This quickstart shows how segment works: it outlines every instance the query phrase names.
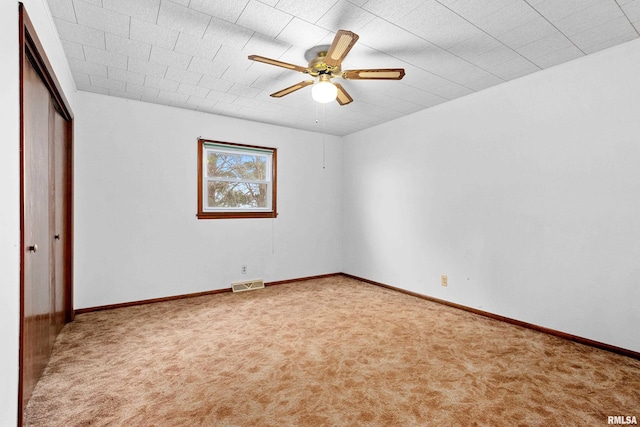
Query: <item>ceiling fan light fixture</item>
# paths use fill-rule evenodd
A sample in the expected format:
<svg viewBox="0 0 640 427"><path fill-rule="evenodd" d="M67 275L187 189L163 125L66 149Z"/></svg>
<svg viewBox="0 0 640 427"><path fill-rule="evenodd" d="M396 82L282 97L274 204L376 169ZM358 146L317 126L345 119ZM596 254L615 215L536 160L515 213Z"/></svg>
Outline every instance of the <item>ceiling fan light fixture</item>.
<svg viewBox="0 0 640 427"><path fill-rule="evenodd" d="M312 86L312 97L316 102L323 103L328 103L336 100L338 92L338 88L332 83L331 83L328 75L321 75L318 82Z"/></svg>

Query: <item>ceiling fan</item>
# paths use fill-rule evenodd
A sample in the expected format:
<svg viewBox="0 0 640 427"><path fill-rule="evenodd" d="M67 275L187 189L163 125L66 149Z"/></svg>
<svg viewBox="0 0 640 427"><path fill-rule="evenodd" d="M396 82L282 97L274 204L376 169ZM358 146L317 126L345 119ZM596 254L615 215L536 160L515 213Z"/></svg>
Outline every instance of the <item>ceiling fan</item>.
<svg viewBox="0 0 640 427"><path fill-rule="evenodd" d="M331 45L316 46L305 53L305 58L308 62L308 68L256 55L249 55L248 59L300 72L317 78L317 80L306 80L271 94L271 97L280 98L310 85L314 85L312 89L312 98L318 102L325 103L335 100L341 105L350 104L353 100L340 83L331 82L331 78L340 78L350 80L401 80L404 76L406 71L402 68L378 69L364 69L341 71L341 63L359 38L358 34L345 30L339 30L336 35Z"/></svg>

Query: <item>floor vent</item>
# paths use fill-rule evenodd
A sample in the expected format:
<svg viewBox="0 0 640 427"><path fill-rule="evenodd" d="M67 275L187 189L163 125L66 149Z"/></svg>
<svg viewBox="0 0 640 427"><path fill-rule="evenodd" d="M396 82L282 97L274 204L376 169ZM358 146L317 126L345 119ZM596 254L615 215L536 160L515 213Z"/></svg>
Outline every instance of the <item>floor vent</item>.
<svg viewBox="0 0 640 427"><path fill-rule="evenodd" d="M255 280L246 281L240 282L235 282L231 284L232 290L234 292L240 292L258 289L261 289L265 287L263 279L257 279Z"/></svg>

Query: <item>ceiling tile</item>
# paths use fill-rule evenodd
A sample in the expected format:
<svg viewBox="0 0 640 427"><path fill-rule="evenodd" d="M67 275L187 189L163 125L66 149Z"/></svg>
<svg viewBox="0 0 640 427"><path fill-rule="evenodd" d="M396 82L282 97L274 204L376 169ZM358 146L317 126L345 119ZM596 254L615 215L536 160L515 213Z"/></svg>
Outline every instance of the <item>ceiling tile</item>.
<svg viewBox="0 0 640 427"><path fill-rule="evenodd" d="M244 27L271 37L276 37L292 19L292 16L277 9L254 0L250 0L237 21L237 24Z"/></svg>
<svg viewBox="0 0 640 427"><path fill-rule="evenodd" d="M603 3L603 0L565 0L561 1L555 0L545 0L535 4L534 8L546 18L552 22L556 22L577 12L591 6ZM604 0L608 2L609 0Z"/></svg>
<svg viewBox="0 0 640 427"><path fill-rule="evenodd" d="M80 72L74 72L76 71L72 72L73 77L76 84L82 84L87 86L91 84L90 81L89 74Z"/></svg>
<svg viewBox="0 0 640 427"><path fill-rule="evenodd" d="M207 99L212 101L217 102L233 103L238 96L229 93L216 90L211 90L207 96Z"/></svg>
<svg viewBox="0 0 640 427"><path fill-rule="evenodd" d="M129 99L140 101L142 96L134 94L130 93L117 91L113 90L109 90L109 95L112 96Z"/></svg>
<svg viewBox="0 0 640 427"><path fill-rule="evenodd" d="M286 45L294 45L305 49L309 49L321 43L321 41L332 33L322 28L297 18L293 18L276 38L288 44Z"/></svg>
<svg viewBox="0 0 640 427"><path fill-rule="evenodd" d="M219 77L225 72L229 65L226 63L218 63L211 61L203 60L203 59L194 57L191 61L187 70L191 72L199 73L216 77Z"/></svg>
<svg viewBox="0 0 640 427"><path fill-rule="evenodd" d="M502 9L518 0L486 0L482 1L472 0L456 0L458 1L448 2L447 7L459 14L472 23L476 24L481 21L489 15L497 13Z"/></svg>
<svg viewBox="0 0 640 427"><path fill-rule="evenodd" d="M181 83L176 91L177 93L181 94L185 94L191 96L196 96L202 98L206 97L210 91L209 89L200 86L190 85L185 83Z"/></svg>
<svg viewBox="0 0 640 427"><path fill-rule="evenodd" d="M480 55L470 60L474 64L482 68L486 68L504 63L515 59L521 56L519 53L508 47L504 45L500 45L495 48Z"/></svg>
<svg viewBox="0 0 640 427"><path fill-rule="evenodd" d="M234 104L242 107L253 108L257 108L263 104L265 102L259 100L241 97L238 97L234 102Z"/></svg>
<svg viewBox="0 0 640 427"><path fill-rule="evenodd" d="M261 70L257 69L245 71L244 63L243 66L230 65L221 77L224 80L230 81L235 83L239 83L247 86L251 86L253 82L255 82L261 74Z"/></svg>
<svg viewBox="0 0 640 427"><path fill-rule="evenodd" d="M169 66L164 77L165 79L181 83L185 83L189 84L194 85L198 84L203 77L203 74L189 71L182 70L170 67Z"/></svg>
<svg viewBox="0 0 640 427"><path fill-rule="evenodd" d="M70 41L85 45L105 49L105 35L104 31L99 30L76 24L56 18L53 18L61 39Z"/></svg>
<svg viewBox="0 0 640 427"><path fill-rule="evenodd" d="M110 95L110 91L107 89L90 85L78 84L77 85L77 89L79 90L96 93L106 95Z"/></svg>
<svg viewBox="0 0 640 427"><path fill-rule="evenodd" d="M74 0L74 2L77 1L83 1L86 3L87 3L91 4L95 6L102 7L102 0Z"/></svg>
<svg viewBox="0 0 640 427"><path fill-rule="evenodd" d="M167 66L160 64L156 64L145 61L139 60L135 58L129 58L128 65L128 71L160 77L164 76L167 70Z"/></svg>
<svg viewBox="0 0 640 427"><path fill-rule="evenodd" d="M272 93L284 88L285 86L280 80L263 75L260 75L250 86Z"/></svg>
<svg viewBox="0 0 640 427"><path fill-rule="evenodd" d="M154 46L151 51L149 62L165 65L175 68L179 69L186 70L192 60L193 56L173 51L174 50L165 49L161 47Z"/></svg>
<svg viewBox="0 0 640 427"><path fill-rule="evenodd" d="M632 23L640 21L640 0L630 0L622 5L622 9L624 13Z"/></svg>
<svg viewBox="0 0 640 427"><path fill-rule="evenodd" d="M581 57L585 55L582 51L575 46L571 45L563 49L557 50L531 60L535 63L535 64L544 69Z"/></svg>
<svg viewBox="0 0 640 427"><path fill-rule="evenodd" d="M120 54L99 49L89 46L84 46L84 52L86 60L89 62L115 67L123 69L127 69L127 56Z"/></svg>
<svg viewBox="0 0 640 427"><path fill-rule="evenodd" d="M502 45L497 39L483 32L465 40L448 49L448 51L455 55L473 62L473 59Z"/></svg>
<svg viewBox="0 0 640 427"><path fill-rule="evenodd" d="M505 80L501 79L501 78L491 74L487 74L486 76L482 77L477 80L473 81L469 81L465 83L465 86L475 91L479 91L499 84L504 83Z"/></svg>
<svg viewBox="0 0 640 427"><path fill-rule="evenodd" d="M316 25L326 29L333 33L337 32L340 29L346 29L358 33L359 30L375 18L375 15L358 7L350 1L346 0L340 0L317 21Z"/></svg>
<svg viewBox="0 0 640 427"><path fill-rule="evenodd" d="M160 6L157 22L158 25L189 34L196 37L201 37L203 36L211 18L209 15L200 12L168 1L163 1Z"/></svg>
<svg viewBox="0 0 640 427"><path fill-rule="evenodd" d="M638 37L637 33L626 17L621 17L606 23L597 27L575 35L571 37L575 44L579 47L586 53L593 53L606 48L632 40Z"/></svg>
<svg viewBox="0 0 640 427"><path fill-rule="evenodd" d="M223 50L220 55L215 58L221 60L224 56L224 60L230 62L240 61L246 65L245 69L249 67L252 64L258 64L251 61L246 57L249 55L256 54L262 56L279 59L291 46L289 43L276 39L269 38L259 33L255 33L243 48L239 55L234 51L227 49Z"/></svg>
<svg viewBox="0 0 640 427"><path fill-rule="evenodd" d="M541 16L537 16L537 17L519 26L496 37L505 44L513 49L515 49L555 33L558 31L554 26Z"/></svg>
<svg viewBox="0 0 640 427"><path fill-rule="evenodd" d="M536 71L541 70L538 66L525 58L521 57L518 57L497 66L488 67L488 71L497 76L505 80L511 80Z"/></svg>
<svg viewBox="0 0 640 427"><path fill-rule="evenodd" d="M168 0L170 1L171 1L185 7L188 7L191 0ZM167 0L163 0L166 1L168 1Z"/></svg>
<svg viewBox="0 0 640 427"><path fill-rule="evenodd" d="M205 40L201 38L197 38L180 32L175 48L175 51L211 61L215 56L221 45L211 40Z"/></svg>
<svg viewBox="0 0 640 427"><path fill-rule="evenodd" d="M161 98L157 96L152 96L142 95L141 97L141 101L149 103L152 103L162 105L169 106L171 105L171 101L167 99Z"/></svg>
<svg viewBox="0 0 640 427"><path fill-rule="evenodd" d="M305 67L307 62L304 56L306 49L295 46L291 46L288 50L276 58L280 60ZM269 76L276 78L277 74L288 74L292 71L285 69L281 69L278 67L272 67L273 69ZM256 62L251 65L251 67L256 67L261 64ZM260 67L264 70L267 68ZM245 53L249 53L248 51ZM351 56L351 52L349 55Z"/></svg>
<svg viewBox="0 0 640 427"><path fill-rule="evenodd" d="M185 103L187 102L182 103L182 102L171 101L170 105L173 107L185 109L188 109L196 111L198 107L190 104Z"/></svg>
<svg viewBox="0 0 640 427"><path fill-rule="evenodd" d="M115 80L129 83L133 83L141 85L144 84L145 78L144 74L137 73L112 67L108 67L108 78Z"/></svg>
<svg viewBox="0 0 640 427"><path fill-rule="evenodd" d="M196 10L218 18L223 19L232 23L236 22L244 8L245 8L249 0L236 0L232 1L226 0L190 0L189 7Z"/></svg>
<svg viewBox="0 0 640 427"><path fill-rule="evenodd" d="M138 95L144 96L157 97L158 93L159 93L159 89L149 87L133 83L126 83L126 92Z"/></svg>
<svg viewBox="0 0 640 427"><path fill-rule="evenodd" d="M186 103L186 102L190 95L176 93L174 92L169 92L161 90L160 91L157 98L165 100L172 102L182 103Z"/></svg>
<svg viewBox="0 0 640 427"><path fill-rule="evenodd" d="M517 51L525 57L532 59L535 59L547 55L552 52L574 46L574 44L562 34L559 31L550 35L518 48Z"/></svg>
<svg viewBox="0 0 640 427"><path fill-rule="evenodd" d="M473 23L488 33L496 37L513 30L539 17L538 13L524 1L513 1L498 10L479 19Z"/></svg>
<svg viewBox="0 0 640 427"><path fill-rule="evenodd" d="M432 76L417 83L417 87L430 93L446 99L453 99L474 92L470 89L458 84L431 74Z"/></svg>
<svg viewBox="0 0 640 427"><path fill-rule="evenodd" d="M212 108L216 105L216 101L202 98L200 97L194 96L190 96L187 100L187 104L196 105L194 106Z"/></svg>
<svg viewBox="0 0 640 427"><path fill-rule="evenodd" d="M223 20L212 17L203 37L205 40L209 40L219 44L233 48L242 48L248 41L255 31L253 31L238 25L233 24Z"/></svg>
<svg viewBox="0 0 640 427"><path fill-rule="evenodd" d="M235 83L232 87L228 89L227 93L234 95L243 96L243 97L252 98L256 97L261 91L259 89L251 87L237 83Z"/></svg>
<svg viewBox="0 0 640 427"><path fill-rule="evenodd" d="M432 73L438 75L445 77L451 74L475 68L475 66L468 61L462 58L456 56L447 51L435 46L432 46L422 51L409 60L406 62L408 62Z"/></svg>
<svg viewBox="0 0 640 427"><path fill-rule="evenodd" d="M406 0L399 2L392 2L385 0L367 0L362 6L362 8L379 17L393 23L397 22L402 18L408 15L417 8L423 4L423 0Z"/></svg>
<svg viewBox="0 0 640 427"><path fill-rule="evenodd" d="M430 106L443 102L445 99L426 91L421 90L407 84L401 83L390 88L390 93L403 100L411 102L415 104L422 105L423 107Z"/></svg>
<svg viewBox="0 0 640 427"><path fill-rule="evenodd" d="M69 62L69 66L71 69L71 71L90 74L94 76L107 77L107 69L106 65L96 64L92 62L83 61L79 59L73 58L67 58Z"/></svg>
<svg viewBox="0 0 640 427"><path fill-rule="evenodd" d="M159 89L162 91L171 92L175 92L180 84L178 82L156 77L152 76L146 76L144 83L144 85L150 87Z"/></svg>
<svg viewBox="0 0 640 427"><path fill-rule="evenodd" d="M222 80L218 78L208 75L204 75L197 83L197 85L205 88L212 89L216 91L226 92L234 83L226 80Z"/></svg>
<svg viewBox="0 0 640 427"><path fill-rule="evenodd" d="M82 60L85 60L84 52L82 44L70 41L65 40L61 40L62 45L66 55L69 58L74 58Z"/></svg>
<svg viewBox="0 0 640 427"><path fill-rule="evenodd" d="M475 69L467 69L467 70L454 73L450 73L447 78L454 82L467 87L471 87L467 84L471 82L476 82L482 79L495 80L496 76L485 70L478 67L473 68Z"/></svg>
<svg viewBox="0 0 640 427"><path fill-rule="evenodd" d="M140 42L126 38L114 35L110 33L105 33L106 50L128 56L134 57L143 60L149 60L151 49L151 44Z"/></svg>
<svg viewBox="0 0 640 427"><path fill-rule="evenodd" d="M124 82L113 80L107 78L95 76L90 75L90 80L92 86L93 86L120 91L124 91L125 89L126 83Z"/></svg>
<svg viewBox="0 0 640 427"><path fill-rule="evenodd" d="M315 23L319 19L338 1L336 0L317 0L311 1L289 0L281 0L277 3L276 8L298 17L301 19L311 23Z"/></svg>
<svg viewBox="0 0 640 427"><path fill-rule="evenodd" d="M554 23L565 35L570 36L587 31L592 28L606 23L614 19L619 18L624 16L619 6L613 1L608 1L599 3L581 10L571 15L556 21Z"/></svg>
<svg viewBox="0 0 640 427"><path fill-rule="evenodd" d="M398 25L442 48L447 49L481 32L478 28L454 12L438 3L433 1L429 1L423 3L409 14L396 21Z"/></svg>
<svg viewBox="0 0 640 427"><path fill-rule="evenodd" d="M146 22L135 18L131 18L131 25L130 38L136 40L156 46L159 46L168 49L173 49L175 46L178 39L179 32L169 28L165 28L158 25Z"/></svg>
<svg viewBox="0 0 640 427"><path fill-rule="evenodd" d="M151 23L156 23L160 5L160 0L102 0L102 6L107 9Z"/></svg>
<svg viewBox="0 0 640 427"><path fill-rule="evenodd" d="M399 58L404 59L433 45L417 36L383 19L377 17L360 30L358 43L354 46L354 50L358 49L360 45L368 46L376 50L390 54Z"/></svg>
<svg viewBox="0 0 640 427"><path fill-rule="evenodd" d="M78 24L112 33L117 35L129 37L129 17L125 15L105 9L80 1L75 1L74 6Z"/></svg>
<svg viewBox="0 0 640 427"><path fill-rule="evenodd" d="M49 0L49 4L51 12L53 17L75 23L77 22L72 0Z"/></svg>

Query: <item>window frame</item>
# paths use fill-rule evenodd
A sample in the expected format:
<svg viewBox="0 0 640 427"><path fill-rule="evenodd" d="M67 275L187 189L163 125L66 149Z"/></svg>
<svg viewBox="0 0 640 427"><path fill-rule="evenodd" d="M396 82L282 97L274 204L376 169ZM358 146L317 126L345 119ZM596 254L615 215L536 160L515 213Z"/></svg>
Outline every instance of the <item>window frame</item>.
<svg viewBox="0 0 640 427"><path fill-rule="evenodd" d="M197 219L221 219L258 218L277 218L277 148L253 145L234 143L198 138L198 164L197 168L198 174L197 184L198 202ZM257 209L234 209L214 211L204 209L207 198L205 191L206 187L204 183L207 178L205 174L205 148L207 144L220 146L222 150L252 152L256 154L262 154L266 151L271 153L271 192L270 196L271 200L271 208L267 210L263 208Z"/></svg>

